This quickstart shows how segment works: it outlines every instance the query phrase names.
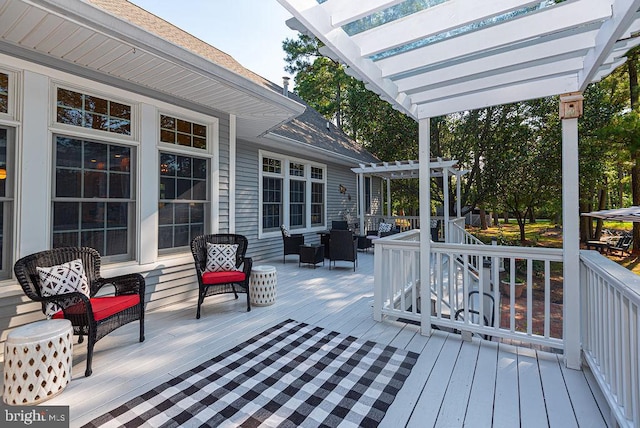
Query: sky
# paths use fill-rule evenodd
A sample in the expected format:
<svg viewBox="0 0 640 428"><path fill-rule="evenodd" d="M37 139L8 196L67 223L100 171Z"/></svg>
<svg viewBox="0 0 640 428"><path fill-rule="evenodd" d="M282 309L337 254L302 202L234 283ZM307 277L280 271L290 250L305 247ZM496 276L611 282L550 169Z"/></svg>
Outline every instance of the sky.
<svg viewBox="0 0 640 428"><path fill-rule="evenodd" d="M169 22L230 55L246 68L281 86L283 76L291 76L284 71L285 64L282 43L286 38L296 39L298 33L288 28L284 22L292 16L275 0L128 0L133 3Z"/></svg>

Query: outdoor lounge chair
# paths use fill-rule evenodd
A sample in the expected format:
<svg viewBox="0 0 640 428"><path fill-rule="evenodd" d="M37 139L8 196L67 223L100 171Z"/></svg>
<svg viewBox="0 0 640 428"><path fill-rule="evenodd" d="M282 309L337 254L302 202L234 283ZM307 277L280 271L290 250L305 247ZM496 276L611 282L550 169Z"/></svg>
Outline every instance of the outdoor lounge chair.
<svg viewBox="0 0 640 428"><path fill-rule="evenodd" d="M286 261L286 256L291 254L300 255L300 246L304 244L304 236L301 234L290 234L286 227L282 224L281 229L283 241L283 263L287 262Z"/></svg>
<svg viewBox="0 0 640 428"><path fill-rule="evenodd" d="M95 249L86 247L62 247L31 254L17 261L14 266L15 275L25 294L32 300L41 302L43 314L48 312L51 318L64 318L71 321L75 335L79 336L78 343L82 343L84 335L88 337L85 377L91 376L93 351L95 343L117 328L136 320L140 321L139 341L144 342L144 311L145 279L137 273L110 278L100 278L100 255ZM65 290L64 294L47 295L42 292L41 280L43 268L54 268L48 277L58 281L65 286L74 280L67 277L62 277L60 271L54 271L72 263L81 259L89 290L88 296L82 292ZM115 287L115 295L95 296L104 287ZM68 274L75 275L75 271Z"/></svg>
<svg viewBox="0 0 640 428"><path fill-rule="evenodd" d="M331 262L335 267L335 261L349 261L353 262L353 268L355 272L357 264L357 237L355 237L351 231L345 230L331 230L329 243L330 247L329 256L329 266L331 270Z"/></svg>
<svg viewBox="0 0 640 428"><path fill-rule="evenodd" d="M633 237L630 233L626 235L623 235L620 239L607 245L607 250L610 254L611 251L620 251L621 255L624 255L625 252L631 255L630 248L633 242Z"/></svg>
<svg viewBox="0 0 640 428"><path fill-rule="evenodd" d="M247 293L247 311L251 311L249 292L249 281L252 265L252 259L245 256L249 240L244 236L235 234L212 234L196 236L191 243L191 249L194 260L199 287L196 318L199 319L201 314L201 306L205 297L218 294L231 293L238 299L238 293ZM234 252L229 246L238 245ZM207 245L211 243L213 247Z"/></svg>

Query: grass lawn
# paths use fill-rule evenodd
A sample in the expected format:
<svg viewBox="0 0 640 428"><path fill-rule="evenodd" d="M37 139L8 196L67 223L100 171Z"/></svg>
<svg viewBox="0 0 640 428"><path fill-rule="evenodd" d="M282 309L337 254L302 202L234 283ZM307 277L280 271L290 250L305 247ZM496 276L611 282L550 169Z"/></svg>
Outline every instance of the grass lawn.
<svg viewBox="0 0 640 428"><path fill-rule="evenodd" d="M525 227L525 235L526 239L525 246L535 246L555 248L562 248L562 230L561 226L554 225L547 220L538 220L533 224L527 223ZM520 238L519 228L515 219L511 219L506 225L501 221L499 226L492 226L485 230L475 227L468 228L468 231L485 243L490 244L492 238L495 238L504 245L521 245ZM636 255L604 255L640 276L640 256ZM606 229L622 231L630 231L632 228L632 223L628 222L617 222L605 221L603 227Z"/></svg>

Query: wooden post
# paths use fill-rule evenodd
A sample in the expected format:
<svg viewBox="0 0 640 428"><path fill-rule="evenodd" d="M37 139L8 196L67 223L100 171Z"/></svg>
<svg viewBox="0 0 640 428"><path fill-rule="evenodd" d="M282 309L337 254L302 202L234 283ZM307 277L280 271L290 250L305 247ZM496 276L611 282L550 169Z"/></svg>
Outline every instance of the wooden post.
<svg viewBox="0 0 640 428"><path fill-rule="evenodd" d="M566 367L581 370L580 280L580 276L576 272L580 265L579 242L579 186L578 163L578 119L582 113L583 96L577 92L560 96L560 117L562 121L562 176L563 228L563 276L564 280L563 305L563 318L564 360Z"/></svg>

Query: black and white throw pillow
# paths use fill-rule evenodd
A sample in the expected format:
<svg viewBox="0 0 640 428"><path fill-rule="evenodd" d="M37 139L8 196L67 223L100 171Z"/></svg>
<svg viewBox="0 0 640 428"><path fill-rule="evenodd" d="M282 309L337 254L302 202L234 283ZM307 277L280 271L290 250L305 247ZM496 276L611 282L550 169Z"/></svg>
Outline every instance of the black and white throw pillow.
<svg viewBox="0 0 640 428"><path fill-rule="evenodd" d="M90 296L90 289L81 258L66 263L49 267L37 267L40 281L41 295L45 297L79 291L88 297ZM57 312L65 308L78 302L80 300L71 298L64 301L52 302L45 303L45 313L47 317L51 317Z"/></svg>
<svg viewBox="0 0 640 428"><path fill-rule="evenodd" d="M379 224L378 235L379 237L384 233L390 232L392 227L392 224L388 223L381 223Z"/></svg>
<svg viewBox="0 0 640 428"><path fill-rule="evenodd" d="M209 272L232 271L237 271L236 264L236 257L238 246L238 244L217 244L207 243L207 256L206 271Z"/></svg>
<svg viewBox="0 0 640 428"><path fill-rule="evenodd" d="M291 236L290 233L285 225L281 225L281 229L284 237L289 237Z"/></svg>

